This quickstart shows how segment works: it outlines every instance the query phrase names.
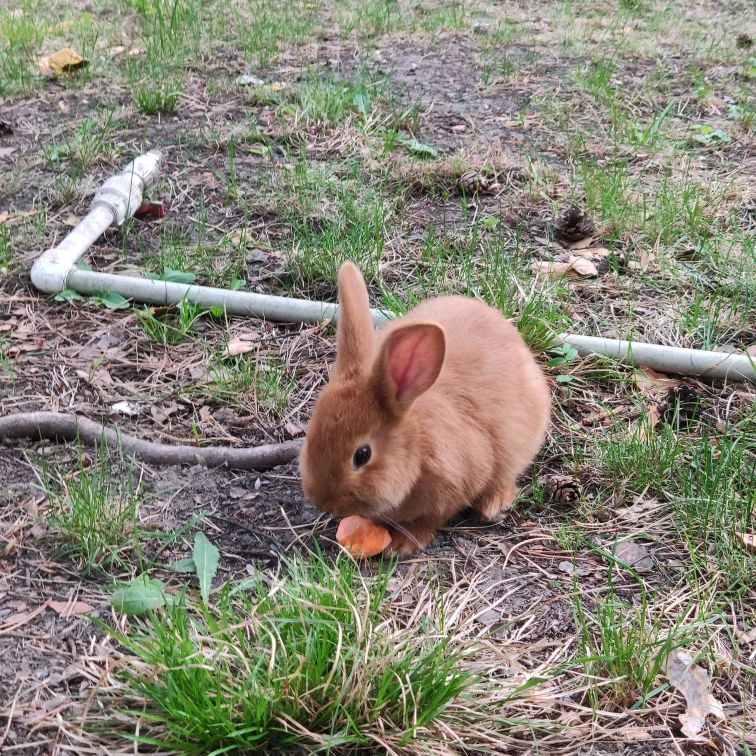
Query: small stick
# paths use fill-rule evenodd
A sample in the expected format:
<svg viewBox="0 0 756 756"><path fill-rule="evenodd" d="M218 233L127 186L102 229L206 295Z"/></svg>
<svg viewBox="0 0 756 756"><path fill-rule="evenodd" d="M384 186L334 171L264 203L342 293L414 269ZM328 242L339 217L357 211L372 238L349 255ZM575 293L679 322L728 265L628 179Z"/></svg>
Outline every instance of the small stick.
<svg viewBox="0 0 756 756"><path fill-rule="evenodd" d="M174 445L146 441L95 421L72 414L51 412L30 412L15 414L0 418L0 441L24 438L43 440L79 441L92 446L103 444L112 448L120 448L150 464L165 466L186 464L213 467L227 467L242 470L264 470L287 463L295 459L303 443L301 439L243 449L237 449L219 446L202 446Z"/></svg>

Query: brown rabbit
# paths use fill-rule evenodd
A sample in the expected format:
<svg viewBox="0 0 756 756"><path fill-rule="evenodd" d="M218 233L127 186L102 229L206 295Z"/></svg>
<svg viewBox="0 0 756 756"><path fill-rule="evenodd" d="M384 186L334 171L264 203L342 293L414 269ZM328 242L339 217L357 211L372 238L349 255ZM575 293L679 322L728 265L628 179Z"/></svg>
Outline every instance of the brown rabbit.
<svg viewBox="0 0 756 756"><path fill-rule="evenodd" d="M338 517L359 514L392 528L391 549L404 552L428 546L436 530L470 504L487 520L496 520L517 495L516 478L531 462L544 441L550 413L550 392L544 376L517 330L496 310L475 299L449 296L428 300L376 333L372 323L366 286L357 266L347 262L340 268L336 360L331 380L317 400L300 459L304 493L318 508Z"/></svg>

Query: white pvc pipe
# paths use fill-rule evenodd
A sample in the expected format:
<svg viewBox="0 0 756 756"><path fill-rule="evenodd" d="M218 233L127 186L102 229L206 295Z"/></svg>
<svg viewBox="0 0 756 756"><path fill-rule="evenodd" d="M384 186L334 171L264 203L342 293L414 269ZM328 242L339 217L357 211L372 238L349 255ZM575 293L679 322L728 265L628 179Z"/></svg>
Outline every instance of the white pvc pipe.
<svg viewBox="0 0 756 756"><path fill-rule="evenodd" d="M756 381L756 359L745 354L715 352L587 336L568 334L560 334L558 340L572 345L581 356L596 354L605 356L628 364L643 365L662 372L709 378Z"/></svg>
<svg viewBox="0 0 756 756"><path fill-rule="evenodd" d="M138 302L162 305L177 305L186 300L202 307L221 307L227 314L283 322L321 323L325 320L338 319L338 305L330 303L224 289L88 271L76 269L68 274L68 286L83 294L94 294L100 291L111 291ZM376 325L386 322L388 316L377 310L371 310Z"/></svg>
<svg viewBox="0 0 756 756"><path fill-rule="evenodd" d="M184 299L203 307L220 307L230 315L259 318L273 321L319 323L325 320L338 319L338 305L329 303L208 287L86 271L76 269L68 275L68 286L83 294L93 294L103 290L116 292L135 301L163 305L177 305ZM714 352L570 334L562 334L555 338L555 345L568 342L583 356L591 354L603 355L625 363L645 365L654 369L684 375L698 375L704 377L737 380L756 380L753 359L746 355ZM377 326L389 320L391 316L378 310L370 310Z"/></svg>
<svg viewBox="0 0 756 756"><path fill-rule="evenodd" d="M142 202L143 192L158 180L162 155L155 149L137 158L119 174L105 182L94 198L91 211L58 246L42 254L30 272L34 285L43 291L57 293L68 287L84 294L93 294L103 290L114 292L137 302L175 306L185 299L203 307L220 307L230 315L260 318L272 321L317 323L330 319L338 319L338 308L336 304L283 297L81 270L75 267L75 263L110 225L121 225L127 217L131 217ZM562 334L554 339L554 344L569 343L582 355L597 354L627 363L645 365L660 371L722 379L756 381L755 360L747 355L713 352L569 334ZM391 315L377 310L371 310L373 320L378 325L390 319Z"/></svg>
<svg viewBox="0 0 756 756"><path fill-rule="evenodd" d="M46 292L57 293L67 288L67 280L76 263L107 228L113 225L121 226L127 218L132 217L142 203L144 192L158 180L163 157L159 151L153 150L131 161L119 174L108 179L96 193L89 213L57 246L46 251L35 262L31 271L31 279L36 288Z"/></svg>

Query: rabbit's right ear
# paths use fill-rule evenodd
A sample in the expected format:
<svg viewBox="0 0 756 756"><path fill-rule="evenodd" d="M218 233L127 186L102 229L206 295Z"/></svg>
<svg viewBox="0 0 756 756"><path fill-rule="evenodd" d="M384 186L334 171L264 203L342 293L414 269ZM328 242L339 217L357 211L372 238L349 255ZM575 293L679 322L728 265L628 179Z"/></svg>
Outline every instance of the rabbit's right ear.
<svg viewBox="0 0 756 756"><path fill-rule="evenodd" d="M368 293L364 280L357 266L350 262L345 262L339 270L338 281L340 307L337 316L337 350L334 373L341 377L358 374L369 369L369 364L374 354L375 344L374 328L370 311Z"/></svg>
<svg viewBox="0 0 756 756"><path fill-rule="evenodd" d="M393 329L383 341L374 369L373 379L381 403L395 415L400 415L408 410L413 402L434 384L442 368L445 359L446 341L444 329L438 323L427 321L414 321Z"/></svg>

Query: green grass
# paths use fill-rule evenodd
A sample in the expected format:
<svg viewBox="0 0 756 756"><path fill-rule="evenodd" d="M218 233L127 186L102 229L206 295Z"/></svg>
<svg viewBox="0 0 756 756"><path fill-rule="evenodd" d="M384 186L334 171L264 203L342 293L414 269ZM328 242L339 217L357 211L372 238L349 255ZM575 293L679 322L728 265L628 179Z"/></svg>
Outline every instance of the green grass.
<svg viewBox="0 0 756 756"><path fill-rule="evenodd" d="M59 171L59 177L81 177L89 173L94 166L100 163L115 164L120 156L114 140L114 133L118 125L110 111L100 115L87 117L71 129L67 129L63 132L64 138L59 141L55 139L44 147L44 156L49 167Z"/></svg>
<svg viewBox="0 0 756 756"><path fill-rule="evenodd" d="M155 271L173 271L193 274L194 278L184 281L193 283L195 278L198 283L235 289L243 284L242 277L245 264L244 248L229 237L218 238L218 231L209 227L207 220L207 214L201 201L196 215L189 228L170 223L161 227L157 247L149 251L145 258L145 267ZM222 177L232 192L234 182L226 177Z"/></svg>
<svg viewBox="0 0 756 756"><path fill-rule="evenodd" d="M0 269L6 273L15 265L15 258L12 239L11 228L3 223L0 227Z"/></svg>
<svg viewBox="0 0 756 756"><path fill-rule="evenodd" d="M714 215L722 207L725 189L715 186L704 187L686 172L678 178L670 178L663 175L648 183L640 183L630 171L627 160L618 158L601 164L584 161L579 166L587 207L606 225L606 233L612 241L632 233L653 243L658 242L664 245L673 245L678 242L698 243L712 235L715 227Z"/></svg>
<svg viewBox="0 0 756 756"><path fill-rule="evenodd" d="M0 338L0 372L12 387L16 385L16 371L13 363L8 354L8 350L9 344L8 340L4 338Z"/></svg>
<svg viewBox="0 0 756 756"><path fill-rule="evenodd" d="M132 713L140 723L131 736L137 743L195 753L246 752L270 752L295 748L309 750L375 749L379 742L396 749L409 744L437 743L442 735L441 726L458 727L460 720L490 728L488 711L465 704L474 679L463 665L463 649L439 627L422 617L414 628L402 629L392 626L384 613L391 570L383 567L370 578L363 578L353 560L341 556L333 563L321 557L288 559L285 572L275 579L275 586L260 574L238 586L227 585L217 592L210 608L183 600L133 627L119 639L137 660L119 673L135 701Z"/></svg>
<svg viewBox="0 0 756 756"><path fill-rule="evenodd" d="M215 312L216 307L209 310L185 299L175 307L163 312L156 312L156 308L146 306L134 311L138 321L151 341L165 346L181 342L190 332L195 324L205 315L223 317L223 310Z"/></svg>
<svg viewBox="0 0 756 756"><path fill-rule="evenodd" d="M655 496L669 503L678 532L686 546L691 559L686 577L696 583L699 570L709 571L714 564L719 571L719 589L722 594L749 595L756 587L756 556L747 551L737 533L751 533L756 497L756 466L756 416L752 410L745 412L737 424L722 432L706 426L701 420L683 429L676 416L644 440L637 435L600 442L597 449L608 480L627 481L634 493Z"/></svg>
<svg viewBox="0 0 756 756"><path fill-rule="evenodd" d="M39 485L46 496L49 505L44 518L63 555L73 561L84 575L107 574L111 571L127 568L131 559L141 560L141 543L144 535L138 514L142 498L139 482L134 479L133 471L122 459L114 460L106 453L97 454L91 458L80 452L76 471L69 475L42 462L37 476Z"/></svg>
<svg viewBox="0 0 756 756"><path fill-rule="evenodd" d="M291 104L295 125L300 123L325 127L347 126L353 124L368 131L375 126L374 122L378 106L386 107L387 102L385 77L371 72L368 68L362 67L358 72L349 77L342 77L332 71L312 68L306 70L297 86L293 88L288 98Z"/></svg>
<svg viewBox="0 0 756 756"><path fill-rule="evenodd" d="M126 58L125 69L135 103L146 115L172 112L175 108L189 68L200 64L203 50L208 51L225 32L225 15L219 11L217 2L204 3L196 0L120 0L123 12L133 14L136 20L136 53Z"/></svg>
<svg viewBox="0 0 756 756"><path fill-rule="evenodd" d="M586 697L591 708L619 712L624 712L642 707L653 697L667 688L667 684L661 682L670 654L678 648L690 642L696 635L695 628L689 625L683 627L682 619L688 613L677 607L667 614L641 586L639 599L635 603L619 598L612 585L610 573L608 593L597 600L592 610L586 608L577 588L574 597L575 622L580 660L583 666L587 682Z"/></svg>
<svg viewBox="0 0 756 756"><path fill-rule="evenodd" d="M346 36L355 35L362 39L371 40L396 32L433 35L445 30L464 29L469 14L466 5L458 0L444 0L438 3L433 3L423 0L410 3L399 3L394 0L357 0L350 2L339 0L338 7L341 30Z"/></svg>
<svg viewBox="0 0 756 756"><path fill-rule="evenodd" d="M304 0L294 0L284 3L273 0L254 0L244 5L248 19L237 32L239 36L238 43L245 52L248 63L255 68L264 68L271 64L279 53L286 45L302 43L311 36L317 21L313 12L314 5Z"/></svg>
<svg viewBox="0 0 756 756"><path fill-rule="evenodd" d="M162 81L144 81L135 85L132 94L137 107L147 115L166 114L171 113L175 110L184 85L180 82Z"/></svg>
<svg viewBox="0 0 756 756"><path fill-rule="evenodd" d="M272 412L278 415L285 413L296 385L295 379L290 370L277 359L257 355L251 352L236 356L216 356L212 361L210 369L210 382L206 389L208 395L216 401L241 407L249 411L263 411Z"/></svg>
<svg viewBox="0 0 756 756"><path fill-rule="evenodd" d="M392 228L393 202L384 195L363 183L357 168L338 172L330 167L315 168L300 160L286 177L285 190L291 200L281 209L293 238L293 250L287 256L287 266L289 274L295 283L325 283L332 291L339 267L347 259L352 260L360 266L368 278L375 277L386 237Z"/></svg>
<svg viewBox="0 0 756 756"><path fill-rule="evenodd" d="M28 1L17 3L20 14L13 12L15 8L8 7L0 11L0 95L31 89L34 81L33 67L44 37L47 24L44 14L40 13L43 3Z"/></svg>

